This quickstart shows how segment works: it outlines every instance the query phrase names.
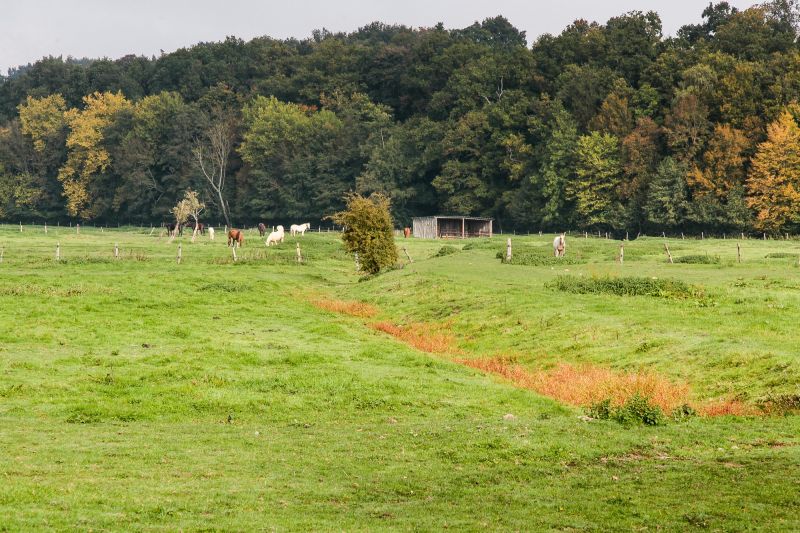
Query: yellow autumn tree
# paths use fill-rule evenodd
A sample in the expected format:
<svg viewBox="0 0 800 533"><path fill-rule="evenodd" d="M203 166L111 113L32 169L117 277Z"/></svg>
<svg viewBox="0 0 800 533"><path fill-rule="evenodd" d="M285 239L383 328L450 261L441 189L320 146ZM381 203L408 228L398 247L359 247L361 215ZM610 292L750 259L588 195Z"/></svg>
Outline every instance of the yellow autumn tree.
<svg viewBox="0 0 800 533"><path fill-rule="evenodd" d="M84 106L82 110L70 109L64 114L69 130L66 143L68 151L68 159L59 172L58 178L62 183L67 201L67 209L71 216L79 216L85 219L92 218L94 214L90 206L91 199L89 191L92 179L106 170L111 161L109 153L102 144L104 130L112 124L117 114L131 105L121 92L96 92L83 98Z"/></svg>
<svg viewBox="0 0 800 533"><path fill-rule="evenodd" d="M745 152L749 145L749 141L742 131L725 124L720 124L715 127L713 134L702 157L702 166L694 165L686 180L697 198L711 194L718 198L725 198L734 187L741 186L745 179L744 166L746 159Z"/></svg>
<svg viewBox="0 0 800 533"><path fill-rule="evenodd" d="M34 149L38 152L43 152L46 146L46 141L61 130L65 124L65 118L66 104L64 98L59 93L40 98L27 97L26 102L18 106L19 117L22 132L32 138Z"/></svg>
<svg viewBox="0 0 800 533"><path fill-rule="evenodd" d="M748 206L756 211L756 226L763 231L777 232L790 223L797 221L800 208L800 128L790 112L785 110L776 121L769 125L767 130L768 136L766 141L760 144L752 161L751 169L747 180Z"/></svg>

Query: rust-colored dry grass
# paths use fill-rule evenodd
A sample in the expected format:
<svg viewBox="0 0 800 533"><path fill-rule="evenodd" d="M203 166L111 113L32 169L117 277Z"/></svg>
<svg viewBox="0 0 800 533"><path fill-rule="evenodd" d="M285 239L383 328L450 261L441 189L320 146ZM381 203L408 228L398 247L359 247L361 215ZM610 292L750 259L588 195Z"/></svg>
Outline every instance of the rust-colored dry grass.
<svg viewBox="0 0 800 533"><path fill-rule="evenodd" d="M609 369L588 365L574 366L563 363L552 369L540 371L530 371L516 364L508 357L497 357L489 359L458 359L459 363L487 372L499 375L511 381L517 385L569 404L579 406L586 406L609 398L613 404L620 405L636 394L649 398L651 402L666 412L689 402L690 391L688 385L675 383L652 372L617 372Z"/></svg>
<svg viewBox="0 0 800 533"><path fill-rule="evenodd" d="M455 340L453 336L446 332L446 326L421 323L415 323L402 326L394 324L390 322L378 322L371 324L372 328L389 334L401 341L419 350L430 353L442 354L445 353L456 353L459 351L455 347Z"/></svg>
<svg viewBox="0 0 800 533"><path fill-rule="evenodd" d="M721 400L707 402L697 407L698 413L704 416L747 416L761 414L755 407L744 403L738 400Z"/></svg>
<svg viewBox="0 0 800 533"><path fill-rule="evenodd" d="M367 303L356 301L347 301L322 298L313 300L312 304L318 308L337 313L363 318L370 318L376 315L378 312L377 308Z"/></svg>

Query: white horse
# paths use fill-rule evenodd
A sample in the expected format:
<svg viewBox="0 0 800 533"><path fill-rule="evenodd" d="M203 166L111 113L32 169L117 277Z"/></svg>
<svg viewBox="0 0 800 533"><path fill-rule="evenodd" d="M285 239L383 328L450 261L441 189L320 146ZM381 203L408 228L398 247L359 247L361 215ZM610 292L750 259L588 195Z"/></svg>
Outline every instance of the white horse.
<svg viewBox="0 0 800 533"><path fill-rule="evenodd" d="M208 227L208 229L209 239L213 241L215 237L215 231L213 227Z"/></svg>
<svg viewBox="0 0 800 533"><path fill-rule="evenodd" d="M557 257L564 257L566 247L565 234L561 233L560 235L556 236L553 242L554 256Z"/></svg>
<svg viewBox="0 0 800 533"><path fill-rule="evenodd" d="M310 228L310 223L303 223L305 224L298 225L294 224L290 226L290 234L293 236L299 233L299 234L304 235L304 232Z"/></svg>
<svg viewBox="0 0 800 533"><path fill-rule="evenodd" d="M265 243L268 247L274 244L276 245L283 242L285 237L283 225L278 225L275 230L269 234Z"/></svg>

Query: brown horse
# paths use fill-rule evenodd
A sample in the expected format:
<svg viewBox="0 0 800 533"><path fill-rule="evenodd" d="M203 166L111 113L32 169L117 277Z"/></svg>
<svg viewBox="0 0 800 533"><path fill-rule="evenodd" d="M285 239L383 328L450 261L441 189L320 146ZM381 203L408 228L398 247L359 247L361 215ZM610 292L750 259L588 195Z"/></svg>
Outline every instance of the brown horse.
<svg viewBox="0 0 800 533"><path fill-rule="evenodd" d="M265 224L261 223L259 223L258 226L259 235L262 237L266 234L266 228Z"/></svg>
<svg viewBox="0 0 800 533"><path fill-rule="evenodd" d="M241 247L244 242L244 234L241 230L235 229L231 229L228 233L228 246L232 246L230 245Z"/></svg>
<svg viewBox="0 0 800 533"><path fill-rule="evenodd" d="M411 228L405 226L403 230L404 238L408 238L411 234L412 232Z"/></svg>

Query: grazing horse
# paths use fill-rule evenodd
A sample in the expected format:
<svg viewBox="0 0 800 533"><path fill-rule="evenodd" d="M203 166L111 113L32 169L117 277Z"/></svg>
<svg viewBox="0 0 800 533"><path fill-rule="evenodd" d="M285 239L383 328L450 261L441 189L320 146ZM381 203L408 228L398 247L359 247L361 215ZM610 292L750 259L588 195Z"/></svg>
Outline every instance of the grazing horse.
<svg viewBox="0 0 800 533"><path fill-rule="evenodd" d="M271 246L273 244L277 245L278 243L282 243L284 240L284 229L282 225L277 225L276 230L270 233L265 243L267 247Z"/></svg>
<svg viewBox="0 0 800 533"><path fill-rule="evenodd" d="M265 224L261 223L259 223L257 227L259 232L260 237L263 237L266 233L266 228Z"/></svg>
<svg viewBox="0 0 800 533"><path fill-rule="evenodd" d="M213 241L215 237L215 232L214 228L210 226L208 229L209 237L209 239Z"/></svg>
<svg viewBox="0 0 800 533"><path fill-rule="evenodd" d="M233 245L235 248L238 244L238 248L242 246L244 242L244 234L241 230L235 229L231 229L228 233L228 246Z"/></svg>
<svg viewBox="0 0 800 533"><path fill-rule="evenodd" d="M168 231L168 235L171 237L177 233L178 235L182 236L183 225L174 223L165 223L165 226Z"/></svg>
<svg viewBox="0 0 800 533"><path fill-rule="evenodd" d="M290 226L290 234L293 236L299 233L299 234L304 235L304 232L310 228L310 223L303 223L305 224L298 225L294 224Z"/></svg>
<svg viewBox="0 0 800 533"><path fill-rule="evenodd" d="M405 226L403 230L404 238L408 238L412 233L412 232L411 228Z"/></svg>
<svg viewBox="0 0 800 533"><path fill-rule="evenodd" d="M556 237L553 242L554 256L557 257L565 257L565 248L566 244L565 239L565 235L566 234L562 233Z"/></svg>
<svg viewBox="0 0 800 533"><path fill-rule="evenodd" d="M202 223L197 223L197 227L198 233L205 235L205 225ZM187 223L183 225L183 227L193 232L194 232L195 228L195 224L191 223Z"/></svg>

